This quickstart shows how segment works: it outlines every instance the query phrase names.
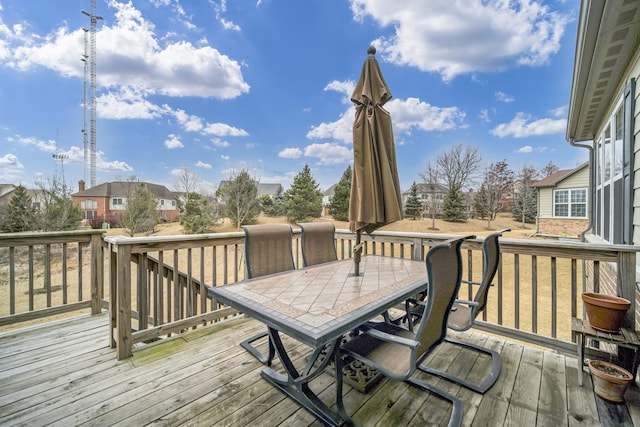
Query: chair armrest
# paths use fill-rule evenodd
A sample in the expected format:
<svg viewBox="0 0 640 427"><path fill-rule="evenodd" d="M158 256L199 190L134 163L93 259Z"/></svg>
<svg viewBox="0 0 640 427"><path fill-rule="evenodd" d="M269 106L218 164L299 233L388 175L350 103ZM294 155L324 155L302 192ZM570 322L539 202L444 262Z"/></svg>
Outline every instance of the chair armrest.
<svg viewBox="0 0 640 427"><path fill-rule="evenodd" d="M475 301L463 300L457 299L453 301L458 304L461 304L474 307L479 305L479 303Z"/></svg>
<svg viewBox="0 0 640 427"><path fill-rule="evenodd" d="M367 326L361 330L362 332L380 340L406 346L413 349L417 348L420 344L419 342L414 340L402 337L396 335L381 331L377 329Z"/></svg>

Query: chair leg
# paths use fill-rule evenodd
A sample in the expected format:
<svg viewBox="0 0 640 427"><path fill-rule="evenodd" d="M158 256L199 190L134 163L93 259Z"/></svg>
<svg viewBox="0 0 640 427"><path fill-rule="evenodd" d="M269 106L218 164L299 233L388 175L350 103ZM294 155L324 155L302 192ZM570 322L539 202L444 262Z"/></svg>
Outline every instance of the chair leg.
<svg viewBox="0 0 640 427"><path fill-rule="evenodd" d="M240 345L252 355L258 359L263 365L271 366L271 363L275 355L275 349L272 344L270 338L268 344L268 355L266 356L262 353L255 347L251 343L261 338L268 337L268 332L262 332L251 337L241 342Z"/></svg>
<svg viewBox="0 0 640 427"><path fill-rule="evenodd" d="M406 382L435 394L442 398L451 402L453 406L448 425L450 427L459 427L462 425L463 411L463 401L459 398L434 386L414 378L408 378Z"/></svg>
<svg viewBox="0 0 640 427"><path fill-rule="evenodd" d="M444 340L450 343L459 345L490 355L492 362L491 371L479 384L470 382L462 378L453 375L445 371L438 370L424 365L419 365L417 368L424 372L441 377L461 385L476 392L483 394L490 388L493 386L499 377L501 369L501 360L500 356L497 352L481 346L467 342L447 337Z"/></svg>

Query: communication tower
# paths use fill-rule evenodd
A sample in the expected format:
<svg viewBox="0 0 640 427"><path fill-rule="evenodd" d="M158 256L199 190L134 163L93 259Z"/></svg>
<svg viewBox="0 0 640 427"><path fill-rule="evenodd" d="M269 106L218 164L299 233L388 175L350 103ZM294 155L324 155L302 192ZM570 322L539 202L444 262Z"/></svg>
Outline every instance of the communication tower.
<svg viewBox="0 0 640 427"><path fill-rule="evenodd" d="M96 0L91 0L90 12L83 11L81 12L90 18L90 55L89 59L90 69L90 171L91 175L90 182L91 187L95 186L96 182L96 33L97 21L104 19L96 14Z"/></svg>
<svg viewBox="0 0 640 427"><path fill-rule="evenodd" d="M87 93L88 71L88 62L89 58L88 53L88 29L83 28L84 32L84 53L81 59L83 62L84 71L83 94L83 126L82 130L83 136L84 162L84 173L83 178L86 183L88 181L89 157L88 128L87 130Z"/></svg>

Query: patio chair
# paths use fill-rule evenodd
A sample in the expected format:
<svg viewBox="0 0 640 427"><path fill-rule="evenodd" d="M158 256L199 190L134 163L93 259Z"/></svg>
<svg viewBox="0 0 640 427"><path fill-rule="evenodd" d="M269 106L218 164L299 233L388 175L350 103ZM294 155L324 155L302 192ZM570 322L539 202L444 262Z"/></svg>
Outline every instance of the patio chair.
<svg viewBox="0 0 640 427"><path fill-rule="evenodd" d="M481 282L462 280L461 283L469 285L473 287L477 286L473 300L456 299L449 315L447 327L456 331L466 331L472 327L476 318L486 307L488 292L498 268L500 257L499 237L510 229L504 229L485 237L483 244L483 274ZM444 371L437 370L429 368L428 372L450 380L479 393L485 393L497 380L501 371L501 361L499 353L481 346L453 338L449 337L444 339L450 343L463 346L491 356L491 370L480 383L473 383ZM410 300L407 304L407 311L413 314L408 316L409 328L411 331L413 318L419 316L419 311L416 307L410 308Z"/></svg>
<svg viewBox="0 0 640 427"><path fill-rule="evenodd" d="M292 251L292 230L290 226L285 224L267 224L263 225L254 225L242 226L245 232L245 248L246 278L249 279L295 269ZM272 360L275 355L275 350L270 340L268 355L263 354L251 344L259 339L269 336L266 331L241 342L241 346L258 359L262 363L270 366Z"/></svg>
<svg viewBox="0 0 640 427"><path fill-rule="evenodd" d="M345 354L363 362L390 378L403 381L437 395L453 404L449 425L452 426L461 424L463 412L463 403L459 398L414 377L416 369L424 371L425 367L422 363L434 348L444 340L446 333L447 318L460 286L462 269L460 246L465 238L461 237L433 246L426 255L426 264L428 283L427 287L430 297L425 302L424 311L414 333L401 326L385 322L369 323L361 327L361 333L343 344L341 349Z"/></svg>
<svg viewBox="0 0 640 427"><path fill-rule="evenodd" d="M335 224L328 222L313 222L309 223L298 223L301 229L301 243L303 262L304 267L338 260L337 255L335 241Z"/></svg>

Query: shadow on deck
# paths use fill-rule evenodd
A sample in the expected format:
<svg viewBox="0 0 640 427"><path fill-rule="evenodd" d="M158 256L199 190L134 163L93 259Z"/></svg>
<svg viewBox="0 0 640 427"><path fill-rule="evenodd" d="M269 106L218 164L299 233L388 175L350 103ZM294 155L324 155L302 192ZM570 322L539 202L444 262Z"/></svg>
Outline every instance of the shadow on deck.
<svg viewBox="0 0 640 427"><path fill-rule="evenodd" d="M230 426L321 425L312 416L261 378L262 365L238 345L240 341L264 329L262 324L247 318L234 319L155 343L135 351L132 358L118 362L114 350L108 347L108 317L104 315L84 316L0 334L0 425L115 425L140 426L152 423L170 426L187 425L199 426L220 425ZM607 405L593 394L590 376L585 369L585 387L577 386L577 358L538 349L478 333L463 333L464 338L493 348L501 352L503 367L499 381L483 396L438 378L419 373L427 381L461 398L464 402L464 425L503 425L512 426L547 425L600 425L604 410L603 425L611 421L632 425L631 416L640 426L640 393L635 385L628 390L626 405ZM347 411L358 425L446 425L449 414L448 403L398 381L384 379L366 395L346 385L344 399ZM483 357L444 343L427 361L429 365L471 378L482 373ZM326 402L334 401L333 376L324 374L312 382L312 386ZM295 350L291 353L301 362L310 350L292 339L284 342Z"/></svg>

